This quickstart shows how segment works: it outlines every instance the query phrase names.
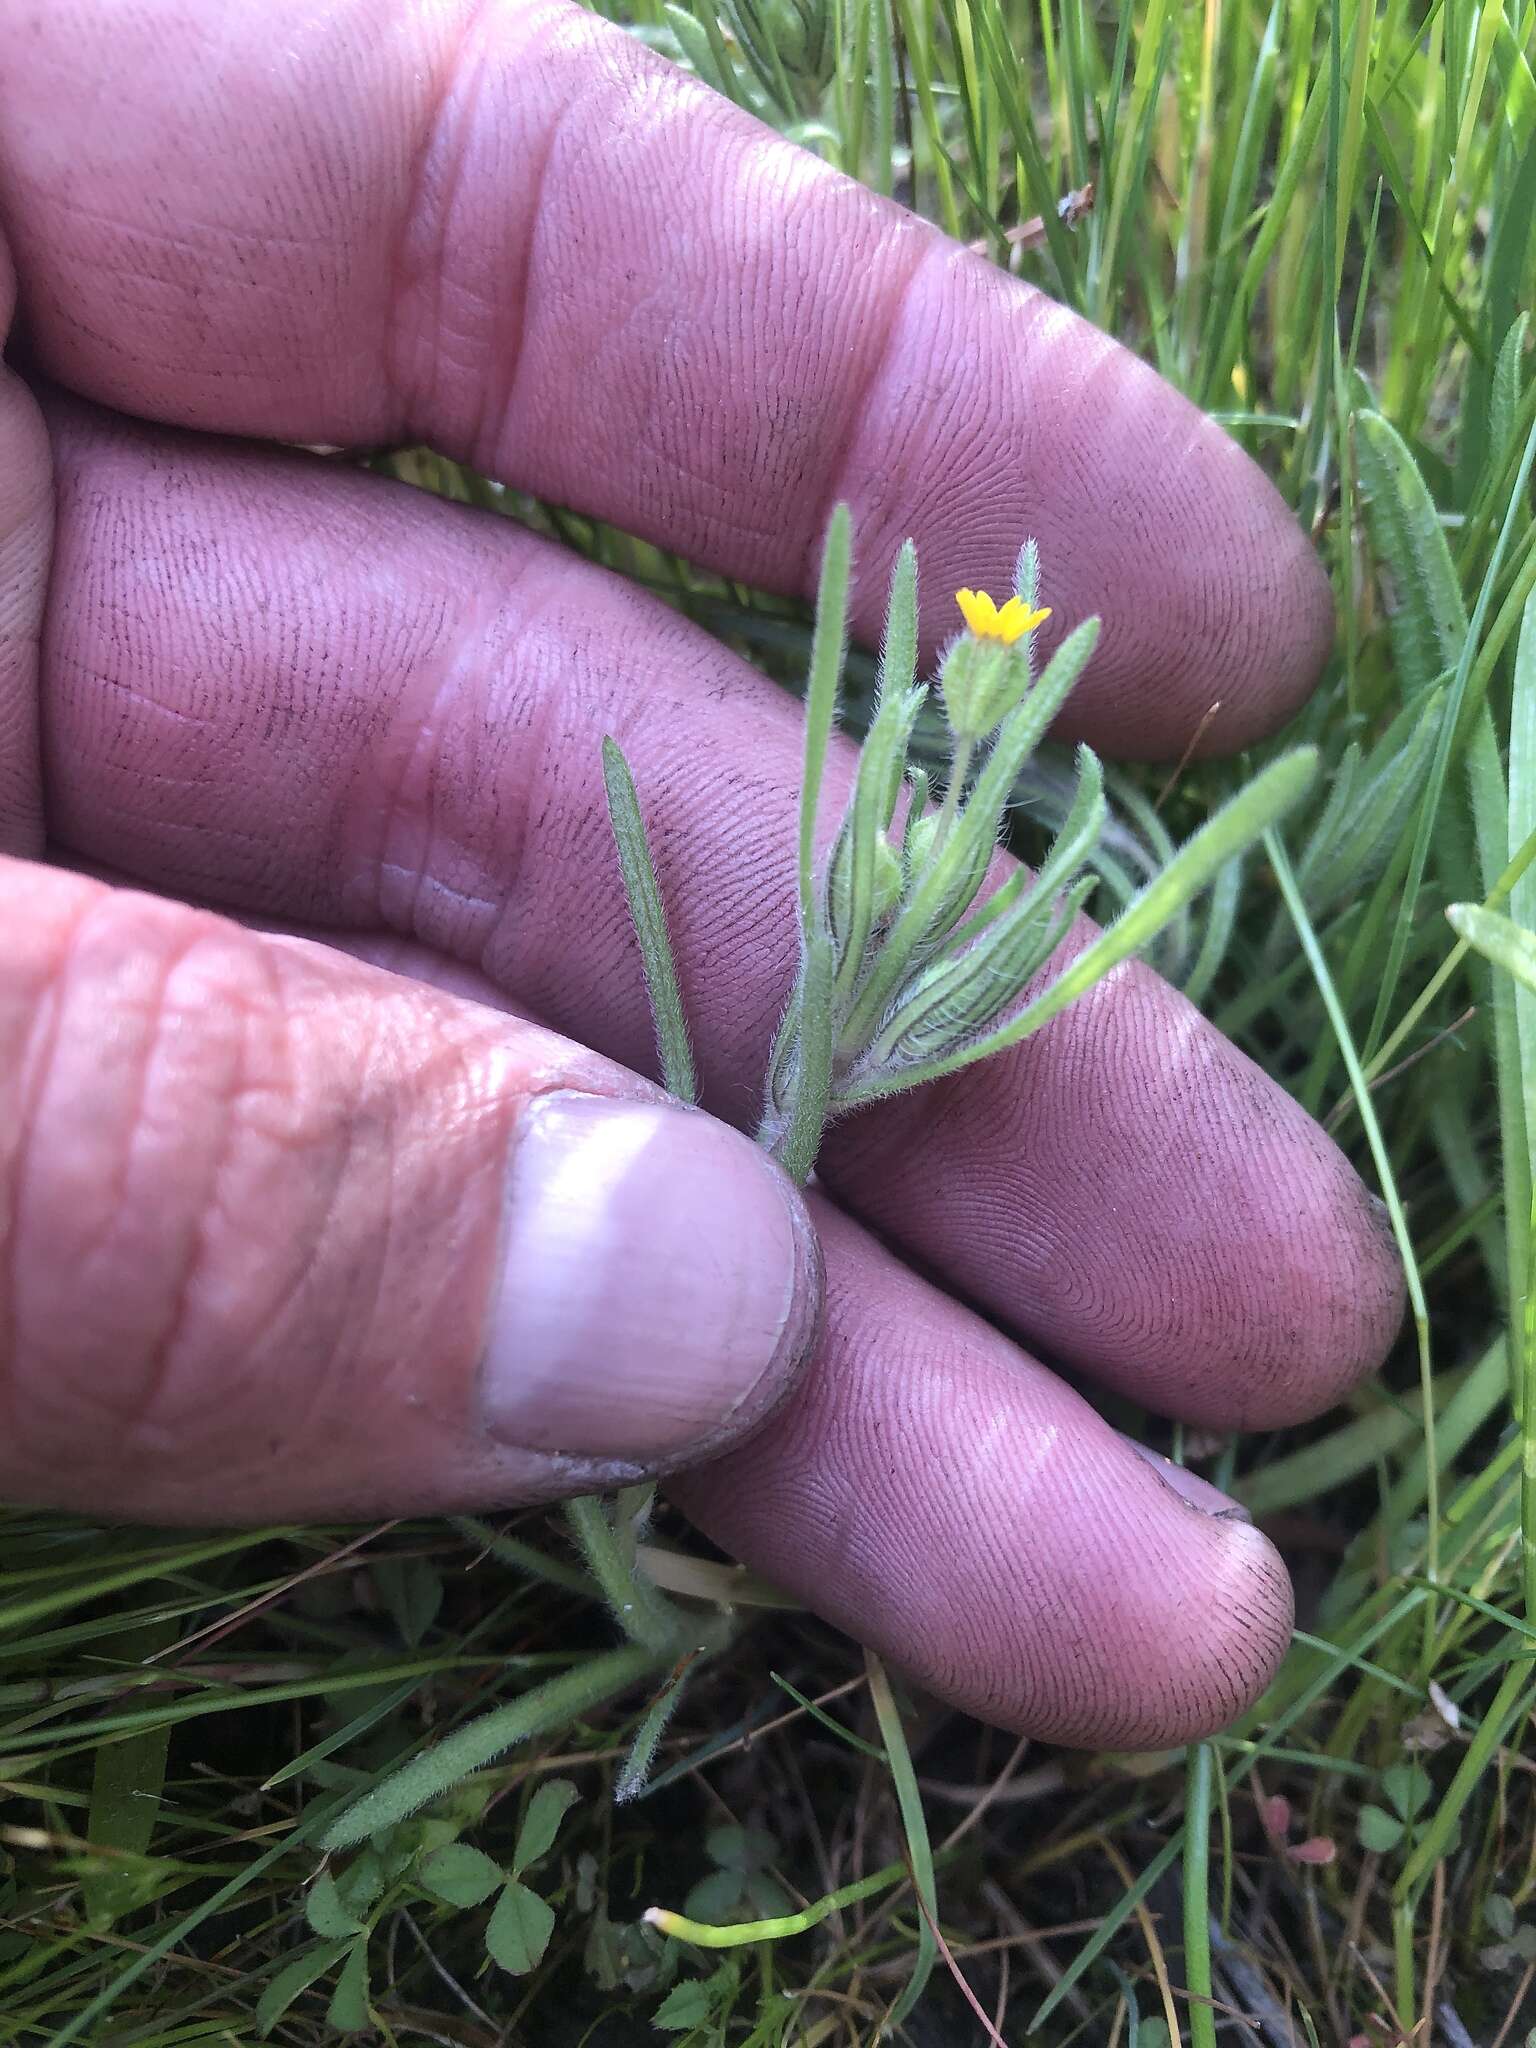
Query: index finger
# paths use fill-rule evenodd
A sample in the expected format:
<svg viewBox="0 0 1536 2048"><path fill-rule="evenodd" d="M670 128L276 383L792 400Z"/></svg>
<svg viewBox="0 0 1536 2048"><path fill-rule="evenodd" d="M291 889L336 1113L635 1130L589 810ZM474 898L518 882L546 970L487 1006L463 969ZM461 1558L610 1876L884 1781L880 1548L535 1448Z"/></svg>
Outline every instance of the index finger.
<svg viewBox="0 0 1536 2048"><path fill-rule="evenodd" d="M487 472L770 590L808 591L829 507L847 497L861 538L855 626L876 633L893 553L908 533L918 540L929 646L951 630L956 586L1005 587L1024 538L1039 539L1055 626L1099 611L1105 632L1062 728L1124 755L1235 748L1283 722L1316 678L1332 628L1322 570L1279 496L1237 446L1145 366L1086 323L770 132L620 31L563 0L445 0L430 8L356 0L330 8L154 0L128 11L99 0L33 12L11 2L0 86L0 201L22 272L25 303L46 367L77 390L161 421L309 443L425 440Z"/></svg>

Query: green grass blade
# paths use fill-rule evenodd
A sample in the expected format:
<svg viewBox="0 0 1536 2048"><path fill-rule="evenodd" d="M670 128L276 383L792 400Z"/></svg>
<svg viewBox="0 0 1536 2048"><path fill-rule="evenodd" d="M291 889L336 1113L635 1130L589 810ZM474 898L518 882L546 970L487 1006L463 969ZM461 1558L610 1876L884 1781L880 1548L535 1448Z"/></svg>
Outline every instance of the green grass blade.
<svg viewBox="0 0 1536 2048"><path fill-rule="evenodd" d="M1513 1658L1490 1706L1482 1718L1429 1825L1423 1831L1398 1880L1394 1895L1398 1901L1412 1900L1446 1850L1453 1829L1511 1727L1530 1710L1536 1694L1528 1658Z"/></svg>
<svg viewBox="0 0 1536 2048"><path fill-rule="evenodd" d="M1190 2040L1193 2048L1214 2048L1217 2041L1214 2010L1210 1934L1209 1850L1212 1815L1212 1776L1218 1766L1210 1743L1191 1743L1187 1756L1183 1844L1183 1924L1186 1982L1189 1998Z"/></svg>
<svg viewBox="0 0 1536 2048"><path fill-rule="evenodd" d="M1410 1306L1418 1338L1423 1427L1428 1468L1429 1576L1438 1576L1439 1517L1433 1368L1431 1360L1429 1312L1412 1240L1392 1163L1352 1034L1278 833L1269 832L1265 841L1283 898L1308 961L1347 1072L1406 1275Z"/></svg>
<svg viewBox="0 0 1536 2048"><path fill-rule="evenodd" d="M916 1775L900 1716L883 1664L872 1652L865 1651L865 1666L870 1692L901 1817L913 1880L927 1913L920 1917L914 1963L907 1984L886 2017L884 2032L893 2033L912 2012L925 1989L938 1955L934 1931L939 1919L931 1846Z"/></svg>

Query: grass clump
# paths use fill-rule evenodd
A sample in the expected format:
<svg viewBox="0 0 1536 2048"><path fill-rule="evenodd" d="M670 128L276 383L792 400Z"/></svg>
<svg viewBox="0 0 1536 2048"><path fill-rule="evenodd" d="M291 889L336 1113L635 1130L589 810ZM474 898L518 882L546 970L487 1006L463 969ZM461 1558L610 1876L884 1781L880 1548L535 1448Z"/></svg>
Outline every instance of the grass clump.
<svg viewBox="0 0 1536 2048"><path fill-rule="evenodd" d="M880 1668L801 1620L748 1574L676 1549L641 1494L547 1518L173 1536L11 1513L0 1615L0 2042L380 2039L864 2043L892 2022L910 2038L1109 2042L1522 2041L1536 2021L1536 1858L1528 1732L1536 1693L1536 1331L1531 1305L1536 929L1536 389L1529 336L1536 210L1536 7L1294 0L1202 9L1131 0L1108 13L989 0L729 0L715 8L640 0L615 14L767 121L1012 265L1143 353L1259 456L1317 542L1332 572L1341 629L1325 683L1284 741L1321 761L1313 794L1249 813L1194 892L1152 879L1278 772L1278 751L1164 777L1020 750L995 779L1026 799L1022 851L1066 848L1059 874L1330 1127L1386 1201L1409 1272L1413 1322L1385 1380L1312 1429L1237 1443L1174 1432L1170 1448L1246 1499L1293 1561L1304 1623L1271 1694L1229 1734L1164 1759L1031 1755L964 1722L904 1714ZM879 879L891 761L932 778L931 833L951 862L1009 712L978 733L912 702L898 589L886 670L842 651L834 582L819 616L718 583L651 548L411 452L394 470L532 522L656 588L776 673L812 679L813 772L838 682L873 763L827 881L803 867L804 968L764 1135L803 1174L831 1107L973 1052L1009 1010L934 984L945 935L879 964L919 870ZM687 1094L686 1021L665 987L664 904L645 904L638 805L610 759L609 797L629 844L669 1080Z"/></svg>

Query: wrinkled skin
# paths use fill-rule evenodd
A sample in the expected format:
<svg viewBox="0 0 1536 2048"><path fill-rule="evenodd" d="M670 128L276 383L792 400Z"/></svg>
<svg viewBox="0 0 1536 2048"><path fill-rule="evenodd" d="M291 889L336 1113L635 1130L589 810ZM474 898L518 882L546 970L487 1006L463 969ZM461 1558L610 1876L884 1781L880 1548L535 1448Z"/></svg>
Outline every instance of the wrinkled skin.
<svg viewBox="0 0 1536 2048"><path fill-rule="evenodd" d="M956 585L1003 590L1023 536L1039 536L1055 630L1098 610L1105 633L1062 729L1129 757L1230 750L1278 727L1313 684L1332 630L1325 579L1278 498L1238 450L1136 360L1046 300L772 136L617 32L558 1L0 4L0 318L18 301L25 368L0 390L0 848L0 1458L0 1491L113 1516L198 1520L384 1514L536 1498L626 1469L486 1450L475 1404L506 1169L528 1100L551 1087L647 1098L651 1027L598 794L599 739L620 736L650 812L709 1108L746 1126L791 964L799 711L752 671L648 596L498 521L269 443L375 445L414 439L771 589L808 591L830 505L845 496L858 519L857 629L876 634L895 548L917 537L927 649L953 630ZM1215 1427L1267 1427L1316 1414L1380 1361L1401 1316L1400 1274L1367 1191L1302 1111L1149 971L1129 966L1011 1056L849 1122L829 1143L815 1207L827 1265L822 1334L748 1441L671 1482L707 1532L945 1695L998 1721L1078 1743L1169 1744L1223 1723L1266 1682L1291 1625L1286 1573L1264 1538L1198 1486L1188 1502L1024 1346L1168 1414Z"/></svg>

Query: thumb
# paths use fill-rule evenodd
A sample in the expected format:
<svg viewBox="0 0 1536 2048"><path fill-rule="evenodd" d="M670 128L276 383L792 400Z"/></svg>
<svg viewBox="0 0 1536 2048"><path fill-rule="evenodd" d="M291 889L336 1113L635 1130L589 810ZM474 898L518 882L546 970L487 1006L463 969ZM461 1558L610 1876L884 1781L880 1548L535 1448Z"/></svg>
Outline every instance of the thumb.
<svg viewBox="0 0 1536 2048"><path fill-rule="evenodd" d="M258 934L205 913L61 872L0 860L0 1390L0 1495L118 1517L218 1522L375 1516L536 1499L672 1467L736 1441L776 1404L809 1349L820 1308L820 1256L799 1193L747 1139L568 1040L302 940Z"/></svg>

